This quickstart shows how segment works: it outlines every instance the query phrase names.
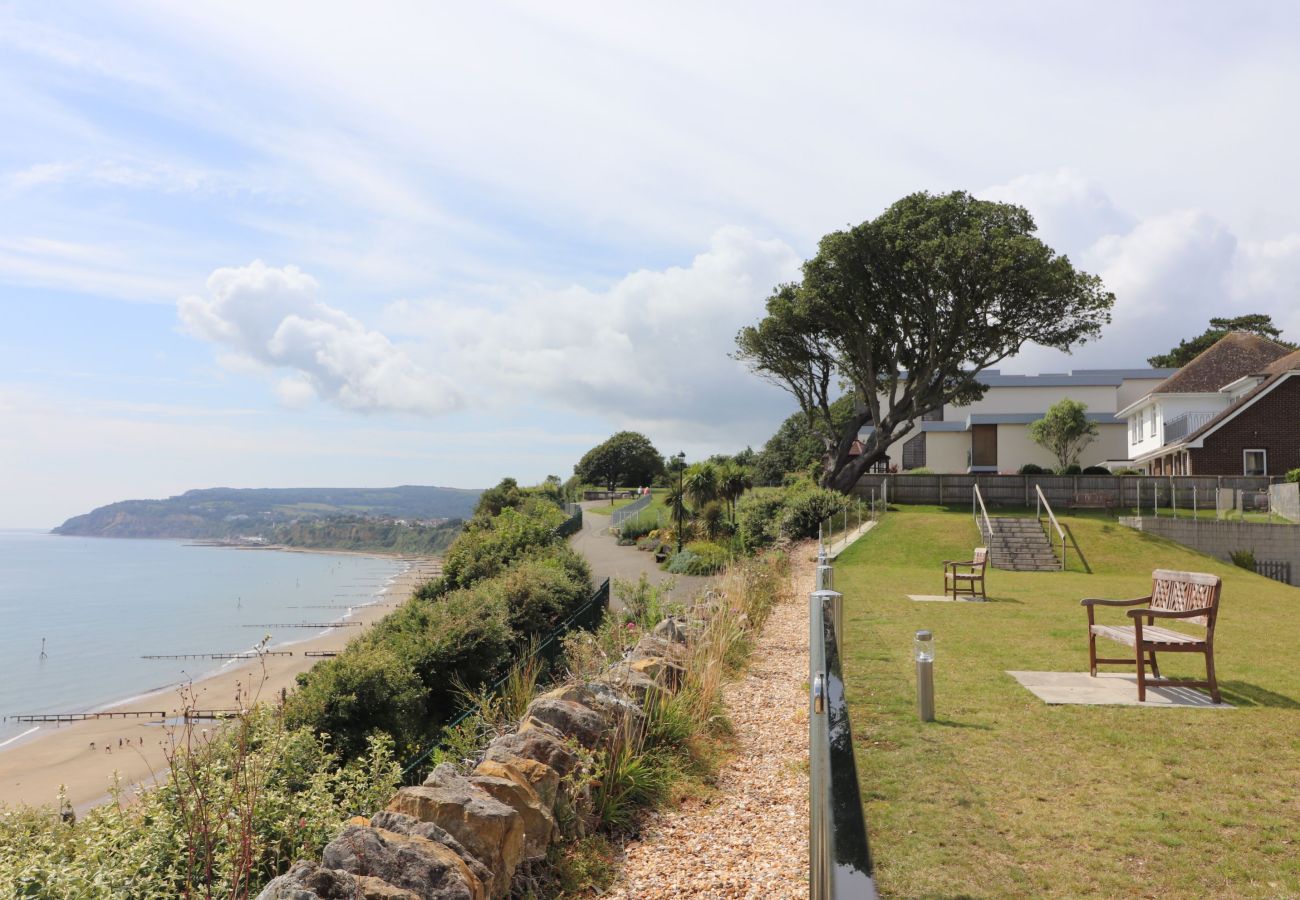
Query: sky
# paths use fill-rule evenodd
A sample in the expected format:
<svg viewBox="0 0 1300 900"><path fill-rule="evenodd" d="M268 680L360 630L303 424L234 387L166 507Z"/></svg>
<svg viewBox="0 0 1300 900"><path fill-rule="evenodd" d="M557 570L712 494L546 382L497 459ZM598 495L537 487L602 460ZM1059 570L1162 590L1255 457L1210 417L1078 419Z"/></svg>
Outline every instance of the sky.
<svg viewBox="0 0 1300 900"><path fill-rule="evenodd" d="M793 279L823 234L872 218L909 192L962 190L1028 207L1047 242L1116 293L1113 324L1070 356L1032 346L1000 368L1020 372L1132 366L1203 330L1211 316L1269 312L1291 337L1300 336L1300 168L1293 163L1300 122L1287 112L1300 91L1300 8L1280 3L477 3L139 3L0 5L0 527L48 527L103 503L213 487L433 484L466 487L568 474L584 451L618 428L643 430L662 451L695 457L762 445L794 402L729 358L737 329L757 321L773 286Z"/></svg>

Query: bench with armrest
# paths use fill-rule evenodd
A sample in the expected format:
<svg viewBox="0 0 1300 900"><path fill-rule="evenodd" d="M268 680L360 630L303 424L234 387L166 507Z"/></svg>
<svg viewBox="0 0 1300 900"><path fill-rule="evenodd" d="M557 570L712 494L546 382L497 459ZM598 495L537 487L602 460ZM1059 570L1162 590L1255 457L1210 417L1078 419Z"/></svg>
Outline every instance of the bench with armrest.
<svg viewBox="0 0 1300 900"><path fill-rule="evenodd" d="M985 591L985 575L988 559L988 548L980 547L974 550L972 559L968 561L958 561L944 560L945 594L951 594L954 600L960 594L987 599ZM958 571L964 568L968 571Z"/></svg>
<svg viewBox="0 0 1300 900"><path fill-rule="evenodd" d="M1222 579L1211 574L1158 569L1153 572L1152 591L1149 596L1128 600L1085 599L1080 602L1088 610L1090 675L1096 677L1098 664L1125 664L1136 666L1139 702L1145 702L1148 682L1158 687L1184 686L1208 689L1214 702L1221 703L1214 667L1213 640ZM1157 652L1196 652L1205 655L1206 681L1161 680ZM1136 656L1132 659L1102 658L1097 656L1096 641L1099 636L1132 647ZM1096 607L1142 607L1126 610L1131 625L1097 625L1095 614ZM1185 633L1165 626L1176 623L1204 626L1204 636ZM1151 680L1145 672L1149 666L1151 670Z"/></svg>

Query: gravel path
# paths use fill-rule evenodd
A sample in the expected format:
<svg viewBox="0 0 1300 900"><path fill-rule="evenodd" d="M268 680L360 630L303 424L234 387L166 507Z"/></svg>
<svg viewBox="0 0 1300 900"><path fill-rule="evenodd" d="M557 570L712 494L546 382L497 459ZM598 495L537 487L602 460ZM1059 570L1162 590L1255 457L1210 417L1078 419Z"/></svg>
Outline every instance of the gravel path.
<svg viewBox="0 0 1300 900"><path fill-rule="evenodd" d="M736 750L719 774L717 795L705 804L652 814L644 826L642 840L627 845L620 880L606 896L620 900L654 900L670 898L806 898L808 857L807 700L808 633L806 597L815 577L811 543L794 551L789 594L771 613L743 678L725 688L725 702L736 732Z"/></svg>

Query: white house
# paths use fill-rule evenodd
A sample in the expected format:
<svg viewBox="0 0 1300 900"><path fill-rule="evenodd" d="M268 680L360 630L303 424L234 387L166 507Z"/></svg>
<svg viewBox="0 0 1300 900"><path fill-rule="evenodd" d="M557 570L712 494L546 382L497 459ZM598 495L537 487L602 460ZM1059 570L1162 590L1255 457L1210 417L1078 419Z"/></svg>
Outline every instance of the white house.
<svg viewBox="0 0 1300 900"><path fill-rule="evenodd" d="M1273 393L1295 370L1292 350L1254 333L1232 331L1168 378L1117 411L1126 422L1127 454L1133 465L1155 475L1210 474L1260 475L1271 474L1268 457L1269 445L1274 443L1274 463L1294 459L1294 447L1300 444L1300 423L1292 421L1275 436L1279 422L1263 417L1259 409L1251 411L1251 431L1231 448L1206 445L1211 430L1217 433L1246 410L1243 399L1255 406L1263 390ZM1278 409L1283 419L1292 416L1285 404ZM1213 443L1222 445L1226 434Z"/></svg>
<svg viewBox="0 0 1300 900"><path fill-rule="evenodd" d="M1054 457L1028 437L1028 424L1042 418L1051 406L1066 397L1086 404L1089 419L1098 426L1099 435L1084 449L1079 461L1083 467L1128 459L1128 441L1123 420L1115 414L1149 393L1177 369L1137 369L1088 369L1059 374L1005 375L998 370L985 370L979 380L989 388L981 399L965 406L946 405L939 413L927 416L907 438L890 449L890 462L902 471L924 467L939 473L1013 472L1030 463L1053 469L1058 464Z"/></svg>

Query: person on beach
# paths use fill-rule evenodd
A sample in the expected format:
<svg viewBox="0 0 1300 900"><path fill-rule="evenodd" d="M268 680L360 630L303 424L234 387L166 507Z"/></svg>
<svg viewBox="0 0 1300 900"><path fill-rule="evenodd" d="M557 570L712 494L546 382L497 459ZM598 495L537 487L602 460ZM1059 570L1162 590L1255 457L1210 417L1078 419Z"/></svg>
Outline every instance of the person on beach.
<svg viewBox="0 0 1300 900"><path fill-rule="evenodd" d="M94 751L96 748L96 743L92 740L89 745L91 751Z"/></svg>

